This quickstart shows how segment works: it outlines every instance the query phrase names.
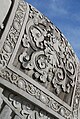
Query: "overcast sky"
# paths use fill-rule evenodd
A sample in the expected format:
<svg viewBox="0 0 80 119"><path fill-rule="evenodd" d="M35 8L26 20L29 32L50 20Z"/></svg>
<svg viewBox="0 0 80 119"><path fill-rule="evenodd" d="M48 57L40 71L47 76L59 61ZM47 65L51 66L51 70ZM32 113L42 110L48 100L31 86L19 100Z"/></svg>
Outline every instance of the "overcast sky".
<svg viewBox="0 0 80 119"><path fill-rule="evenodd" d="M24 0L31 4L35 7L42 13L46 16L52 21L54 25L58 27L68 40L73 48L75 52L79 59L80 59L80 0Z"/></svg>

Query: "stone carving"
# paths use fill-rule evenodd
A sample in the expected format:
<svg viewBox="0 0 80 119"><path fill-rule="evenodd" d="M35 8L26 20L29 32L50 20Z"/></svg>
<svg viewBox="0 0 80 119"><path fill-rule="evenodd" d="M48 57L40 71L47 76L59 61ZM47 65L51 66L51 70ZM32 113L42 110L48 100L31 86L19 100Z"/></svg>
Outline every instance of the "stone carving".
<svg viewBox="0 0 80 119"><path fill-rule="evenodd" d="M79 119L80 117L80 65L79 63L78 70L78 79L76 87L76 91L74 100L73 111L73 119Z"/></svg>
<svg viewBox="0 0 80 119"><path fill-rule="evenodd" d="M79 71L77 71L78 65L78 61L69 43L68 42L59 30L46 18L43 15L30 5L26 4L24 1L20 0L18 3L18 7L15 13L15 17L14 18L8 34L0 51L0 78L2 78L9 82L13 87L7 87L12 89L13 90L14 85L20 90L18 91L23 91L34 98L34 99L38 100L40 104L36 104L39 106L44 104L47 108L61 116L60 118L71 119L78 119L79 107L79 96L80 98L79 89L79 79L77 84L77 88L74 87L76 87L77 77ZM17 118L26 119L58 119L58 117L59 116L55 117L48 116L47 112L42 109L40 109L27 102L23 101L25 100L20 99L19 95L17 96L14 94L10 93L7 98L4 95L0 94L0 107L2 105L3 101L7 104L11 105L6 108L10 110L9 117L13 110L17 110L15 112L16 114L14 118L15 119ZM15 71L15 68L25 75L27 75L25 77L21 75ZM47 90L45 93L41 88L42 85ZM12 70L9 66L10 61L12 64L13 68ZM50 90L50 94L54 95L55 96L48 95L47 91L49 92ZM34 82L32 81L37 82L38 86L33 83ZM30 77L31 81L30 82L27 78ZM15 57L12 61L12 59L15 53ZM72 105L73 103L72 103L74 99L74 105ZM57 101L58 98L61 102ZM77 90L75 94L75 89ZM18 45L18 48L15 47ZM20 93L16 91L16 92L20 94ZM64 104L60 103L63 102ZM2 95L3 98L1 98ZM68 108L70 107L71 109ZM48 112L51 113L53 112Z"/></svg>
<svg viewBox="0 0 80 119"><path fill-rule="evenodd" d="M2 101L1 102L5 104L3 105L5 105L3 109L2 108L2 106L1 104L0 110L1 108L2 110L1 109L1 112L0 117L4 119L7 118L5 117L9 118L13 119L11 118L15 119L14 116L14 115L18 115L16 116L20 119L59 119L49 114L47 114L47 112L31 103L27 100L24 100L26 99L20 97L20 95L15 94L7 90L8 89L4 90L3 94L2 91L3 90L1 87L0 91L1 89L1 96L0 98L2 98ZM14 112L15 114L11 116L11 113ZM8 114L4 112L8 111ZM3 117L4 115L4 118Z"/></svg>
<svg viewBox="0 0 80 119"><path fill-rule="evenodd" d="M19 101L21 100L19 96L16 96L12 94L10 94L9 99L14 107L15 108L18 110L19 110L19 111L23 117L27 118L28 119L49 119L51 118L46 115L45 114L42 110L38 113L35 109L35 107L31 104L28 102L21 102L23 103L22 105Z"/></svg>
<svg viewBox="0 0 80 119"><path fill-rule="evenodd" d="M55 100L52 98L51 98L39 89L33 85L31 84L21 77L15 74L11 71L9 71L7 70L9 69L5 70L4 71L0 73L0 76L6 79L16 85L21 89L25 91L32 96L39 100L44 104L51 109L55 111L64 117L68 119L72 116L71 112L64 107Z"/></svg>
<svg viewBox="0 0 80 119"><path fill-rule="evenodd" d="M19 57L19 61L21 62L23 68L27 70L33 70L32 77L33 77L39 81L39 80L43 83L49 82L50 83L51 83L56 90L57 94L58 94L63 91L63 92L70 93L71 87L74 87L75 83L76 75L76 67L77 67L74 59L75 59L74 53L72 52L71 48L68 43L67 41L66 41L62 38L58 39L55 35L52 27L53 27L50 23L50 22L45 19L44 18L41 14L36 11L30 6L31 9L30 10L31 13L29 14L30 18L26 26L25 32L22 39L22 44L25 49L20 55ZM37 14L37 18L36 16ZM31 51L32 49L32 53Z"/></svg>

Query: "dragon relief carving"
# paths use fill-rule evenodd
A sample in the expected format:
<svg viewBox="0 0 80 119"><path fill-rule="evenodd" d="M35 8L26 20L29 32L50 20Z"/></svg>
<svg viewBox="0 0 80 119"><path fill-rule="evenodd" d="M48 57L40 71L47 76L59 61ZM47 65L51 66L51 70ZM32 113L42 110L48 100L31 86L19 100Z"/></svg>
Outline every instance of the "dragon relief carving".
<svg viewBox="0 0 80 119"><path fill-rule="evenodd" d="M23 47L26 49L20 54L19 59L20 63L21 61L21 66L27 71L29 71L32 75L30 76L34 79L38 79L36 80L39 81L45 84L48 83L52 85L56 90L57 94L60 94L61 91L68 93L70 93L71 87L74 87L76 79L76 69L77 65L75 62L75 56L69 44L65 39L65 38L61 36L60 38L56 37L54 33L54 29L52 23L51 25L50 21L43 17L43 15L35 10L34 8L30 6L29 20L28 21L26 25L25 32L22 39L22 47Z"/></svg>

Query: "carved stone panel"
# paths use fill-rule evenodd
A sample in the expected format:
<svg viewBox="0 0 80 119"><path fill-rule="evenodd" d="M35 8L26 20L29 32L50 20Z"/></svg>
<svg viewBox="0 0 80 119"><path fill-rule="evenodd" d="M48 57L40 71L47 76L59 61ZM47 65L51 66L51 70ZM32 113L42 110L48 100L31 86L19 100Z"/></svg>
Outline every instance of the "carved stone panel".
<svg viewBox="0 0 80 119"><path fill-rule="evenodd" d="M30 78L30 82L33 80L38 83L46 89L50 91L51 93L55 95L70 106L71 108L73 101L75 88L77 77L77 67L76 58L73 51L70 46L67 40L62 36L61 32L57 29L57 33L55 35L56 28L51 24L49 20L48 20L41 14L31 6L29 6L29 8L28 21L27 21L23 30L23 33L19 40L17 44L12 57L9 63L9 68L14 69L16 73L23 75L26 79L26 81L29 76Z"/></svg>
<svg viewBox="0 0 80 119"><path fill-rule="evenodd" d="M25 119L37 119L53 119L44 114L37 112L40 112L39 108L43 109L47 114L47 112L54 116L54 119L73 119L73 114L78 108L79 107L75 108L76 93L78 74L78 66L79 62L72 48L68 42L59 29L54 26L51 22L38 11L35 8L21 0L14 0L14 2L7 25L6 26L0 40L0 84L3 85L14 92L14 94L9 95L6 91L6 96L10 96L10 98L8 97L7 98L9 102L13 109L13 105L15 109L19 111L19 114L23 114L23 117L17 117L17 115L14 116L14 119L18 118ZM26 104L22 104L21 100L24 98L23 97L27 100L29 100L32 105L37 105L38 109L38 111L35 107L37 106L25 107ZM15 102L18 98L18 104ZM19 95L16 97L15 92ZM23 109L23 107L28 110L27 111ZM20 95L21 95L22 99L18 96Z"/></svg>

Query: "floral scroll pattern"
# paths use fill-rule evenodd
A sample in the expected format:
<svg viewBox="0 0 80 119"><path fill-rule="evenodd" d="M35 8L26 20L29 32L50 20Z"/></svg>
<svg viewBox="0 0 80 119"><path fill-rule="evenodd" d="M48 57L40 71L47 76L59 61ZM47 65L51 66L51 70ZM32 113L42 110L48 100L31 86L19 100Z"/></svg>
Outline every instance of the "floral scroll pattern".
<svg viewBox="0 0 80 119"><path fill-rule="evenodd" d="M8 34L3 46L2 50L0 52L0 71L1 69L6 67L11 56L14 50L19 37L21 30L21 29L23 25L24 19L26 14L27 6L23 0L20 0L18 7L16 11L16 13L14 17L14 19Z"/></svg>
<svg viewBox="0 0 80 119"><path fill-rule="evenodd" d="M61 34L60 32L60 37L59 37L55 35L53 26L47 18L44 18L42 14L37 11L32 7L30 5L30 10L28 22L26 25L25 32L22 39L22 46L26 49L20 54L19 59L20 63L21 61L21 65L26 71L30 70L29 71L33 72L31 76L31 77L44 84L49 83L55 90L57 94L60 94L62 91L66 93L70 93L71 88L73 88L75 87L75 83L77 78L76 73L77 69L77 65L75 61L76 57L70 45L69 44Z"/></svg>

